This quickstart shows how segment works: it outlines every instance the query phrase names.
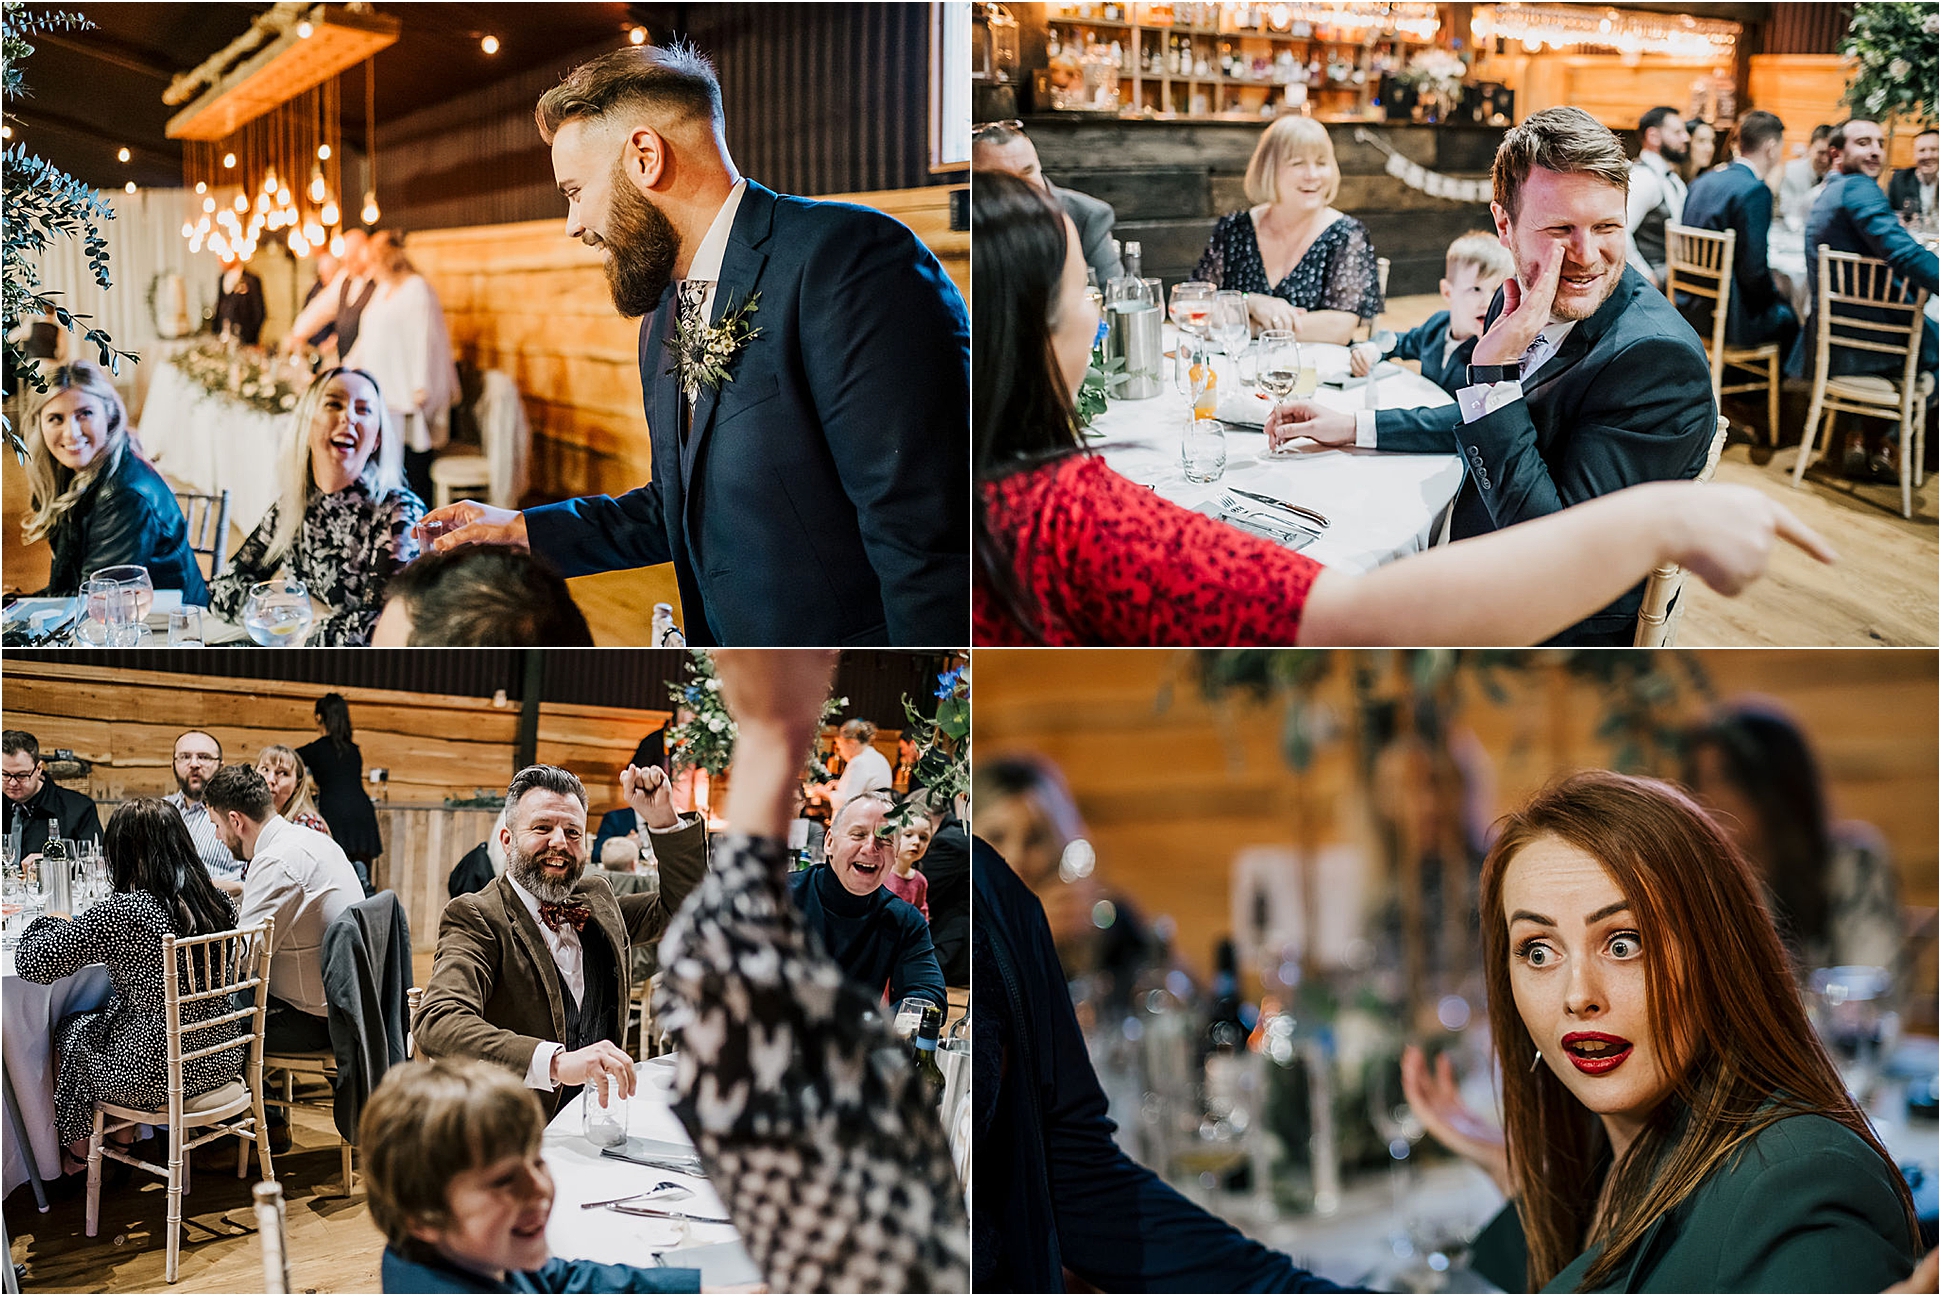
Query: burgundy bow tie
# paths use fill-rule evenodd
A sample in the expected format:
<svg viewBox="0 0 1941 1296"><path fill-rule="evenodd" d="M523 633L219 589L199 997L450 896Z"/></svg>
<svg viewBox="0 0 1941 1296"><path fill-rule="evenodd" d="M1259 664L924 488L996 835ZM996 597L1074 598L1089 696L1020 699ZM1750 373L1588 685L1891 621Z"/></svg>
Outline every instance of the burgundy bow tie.
<svg viewBox="0 0 1941 1296"><path fill-rule="evenodd" d="M552 931L559 932L563 923L570 924L576 932L580 932L591 917L590 907L583 901L576 901L561 903L541 901L538 906L540 920Z"/></svg>

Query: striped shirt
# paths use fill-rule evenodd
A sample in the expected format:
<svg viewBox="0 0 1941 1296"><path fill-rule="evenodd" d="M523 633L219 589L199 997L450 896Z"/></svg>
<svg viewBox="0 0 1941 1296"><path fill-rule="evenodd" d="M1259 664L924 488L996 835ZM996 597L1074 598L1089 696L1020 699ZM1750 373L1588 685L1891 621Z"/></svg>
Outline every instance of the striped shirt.
<svg viewBox="0 0 1941 1296"><path fill-rule="evenodd" d="M203 801L190 801L179 791L164 798L181 816L192 840L212 879L240 880L244 866L222 842L215 829L210 811Z"/></svg>

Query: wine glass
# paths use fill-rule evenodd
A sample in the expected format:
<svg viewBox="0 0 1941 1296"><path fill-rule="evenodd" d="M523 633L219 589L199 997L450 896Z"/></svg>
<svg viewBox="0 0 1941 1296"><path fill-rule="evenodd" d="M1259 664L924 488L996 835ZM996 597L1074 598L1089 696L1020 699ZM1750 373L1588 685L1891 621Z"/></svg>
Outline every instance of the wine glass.
<svg viewBox="0 0 1941 1296"><path fill-rule="evenodd" d="M1210 337L1230 359L1243 349L1250 335L1250 327L1244 294L1237 291L1219 291L1207 318Z"/></svg>
<svg viewBox="0 0 1941 1296"><path fill-rule="evenodd" d="M264 647L284 647L302 645L314 620L306 585L292 577L258 583L251 587L244 609L244 626L254 642Z"/></svg>
<svg viewBox="0 0 1941 1296"><path fill-rule="evenodd" d="M1175 346L1176 378L1183 366L1189 350L1184 341L1184 336L1203 337L1208 314L1217 291L1213 284L1189 280L1175 284L1172 290L1169 305L1169 317L1183 337Z"/></svg>
<svg viewBox="0 0 1941 1296"><path fill-rule="evenodd" d="M93 574L92 579L113 581L117 584L134 590L136 599L135 618L138 623L145 623L150 613L154 599L154 588L151 576L147 568L139 565L123 565L100 569Z"/></svg>
<svg viewBox="0 0 1941 1296"><path fill-rule="evenodd" d="M1290 330L1274 329L1263 331L1258 341L1257 384L1272 398L1274 411L1296 389L1301 369L1301 352L1295 333ZM1294 454L1288 442L1269 447L1267 453L1274 455Z"/></svg>
<svg viewBox="0 0 1941 1296"><path fill-rule="evenodd" d="M111 580L89 579L81 588L82 616L74 632L78 641L88 646L97 647L112 646L114 609L121 587Z"/></svg>

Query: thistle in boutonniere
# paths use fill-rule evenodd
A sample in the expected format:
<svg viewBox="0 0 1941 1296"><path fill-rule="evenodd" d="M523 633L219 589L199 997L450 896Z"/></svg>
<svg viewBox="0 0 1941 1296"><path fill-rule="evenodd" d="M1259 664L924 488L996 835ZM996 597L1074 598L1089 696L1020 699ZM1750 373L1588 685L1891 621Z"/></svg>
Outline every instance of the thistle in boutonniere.
<svg viewBox="0 0 1941 1296"><path fill-rule="evenodd" d="M666 372L676 377L689 400L697 399L702 388L714 389L733 380L729 368L747 344L761 335L762 330L752 325L749 318L758 311L759 295L758 291L740 305L726 311L719 324L710 327L697 315L690 317L684 312L677 314L675 335L665 343L672 354L672 362Z"/></svg>

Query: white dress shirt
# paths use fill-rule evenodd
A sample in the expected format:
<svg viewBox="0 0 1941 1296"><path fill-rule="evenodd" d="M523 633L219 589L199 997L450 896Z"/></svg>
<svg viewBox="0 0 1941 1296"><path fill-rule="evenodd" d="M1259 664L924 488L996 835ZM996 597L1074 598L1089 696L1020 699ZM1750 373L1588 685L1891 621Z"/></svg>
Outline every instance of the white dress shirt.
<svg viewBox="0 0 1941 1296"><path fill-rule="evenodd" d="M1642 152L1632 166L1627 201L1627 260L1650 279L1654 273L1637 248L1634 237L1646 215L1658 207L1662 199L1669 209L1668 223L1682 223L1682 211L1686 193L1686 185L1659 153L1647 150Z"/></svg>
<svg viewBox="0 0 1941 1296"><path fill-rule="evenodd" d="M705 288L701 301L702 317L711 325L715 322L714 313L715 292L728 243L739 206L748 182L744 179L737 182L717 213L691 260L687 277L680 282L684 285L703 284ZM699 395L697 391L687 396L690 411Z"/></svg>
<svg viewBox="0 0 1941 1296"><path fill-rule="evenodd" d="M211 814L205 803L198 801L191 802L179 791L164 798L180 814L200 857L212 878L234 881L244 873L243 865L222 842L213 825Z"/></svg>
<svg viewBox="0 0 1941 1296"><path fill-rule="evenodd" d="M1370 408L1361 408L1354 411L1355 425L1355 447L1365 449L1378 449L1377 422L1377 410ZM1457 348L1468 338L1458 339L1451 335L1446 338L1437 372L1447 368L1450 359ZM1429 376L1425 364L1423 376Z"/></svg>
<svg viewBox="0 0 1941 1296"><path fill-rule="evenodd" d="M330 837L272 815L260 831L244 884L237 924L242 928L272 917L275 922L268 992L292 1006L319 1017L327 1015L322 968L323 931L350 906L364 899L363 889L346 855Z"/></svg>

